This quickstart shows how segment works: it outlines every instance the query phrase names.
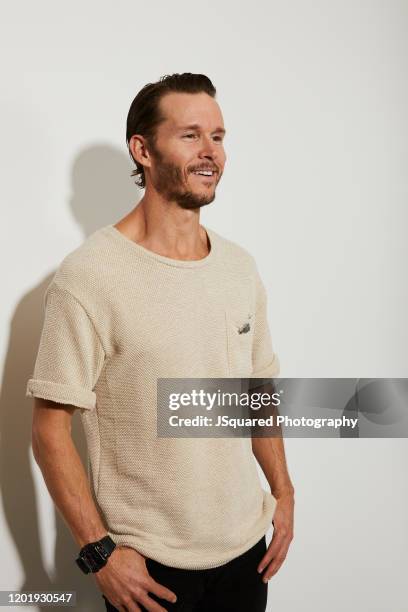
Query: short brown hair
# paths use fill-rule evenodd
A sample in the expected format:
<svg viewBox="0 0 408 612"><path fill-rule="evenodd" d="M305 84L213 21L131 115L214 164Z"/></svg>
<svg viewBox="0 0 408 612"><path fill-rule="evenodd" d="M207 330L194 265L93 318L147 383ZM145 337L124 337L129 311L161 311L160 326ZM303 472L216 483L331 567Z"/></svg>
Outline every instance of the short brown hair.
<svg viewBox="0 0 408 612"><path fill-rule="evenodd" d="M127 118L126 135L126 141L130 156L137 166L130 176L137 176L136 184L141 188L145 187L144 167L135 160L129 148L129 143L131 138L135 133L143 136L154 145L156 129L159 124L164 118L159 111L159 104L160 100L165 94L170 92L191 93L206 93L215 99L216 90L210 79L205 74L181 73L163 76L156 82L145 85L138 93L134 99L130 107Z"/></svg>

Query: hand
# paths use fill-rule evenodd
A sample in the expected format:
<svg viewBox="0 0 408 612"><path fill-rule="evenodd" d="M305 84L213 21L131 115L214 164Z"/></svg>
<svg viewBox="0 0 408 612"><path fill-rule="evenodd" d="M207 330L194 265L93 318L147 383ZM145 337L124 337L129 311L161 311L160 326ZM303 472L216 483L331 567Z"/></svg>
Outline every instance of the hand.
<svg viewBox="0 0 408 612"><path fill-rule="evenodd" d="M258 567L259 574L267 567L262 579L266 583L279 570L285 559L291 542L293 538L294 506L294 497L293 493L286 493L276 498L277 504L273 519L274 530L272 539L268 548Z"/></svg>
<svg viewBox="0 0 408 612"><path fill-rule="evenodd" d="M149 596L148 592L153 593L158 597L174 603L177 599L175 593L157 582L149 574L146 566L145 557L133 548L117 545L103 568L92 574L96 580L100 589L107 599L119 610L125 612L140 612L139 604L144 606L146 610L153 612L166 612L166 610Z"/></svg>

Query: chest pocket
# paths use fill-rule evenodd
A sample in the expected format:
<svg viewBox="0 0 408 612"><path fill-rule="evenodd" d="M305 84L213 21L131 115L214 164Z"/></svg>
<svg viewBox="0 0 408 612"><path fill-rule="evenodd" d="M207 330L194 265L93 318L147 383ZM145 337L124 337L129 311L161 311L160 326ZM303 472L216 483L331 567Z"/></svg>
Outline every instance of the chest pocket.
<svg viewBox="0 0 408 612"><path fill-rule="evenodd" d="M254 317L252 313L247 310L242 308L238 309L225 309L226 336L229 374L230 377L250 377L252 370L252 354Z"/></svg>

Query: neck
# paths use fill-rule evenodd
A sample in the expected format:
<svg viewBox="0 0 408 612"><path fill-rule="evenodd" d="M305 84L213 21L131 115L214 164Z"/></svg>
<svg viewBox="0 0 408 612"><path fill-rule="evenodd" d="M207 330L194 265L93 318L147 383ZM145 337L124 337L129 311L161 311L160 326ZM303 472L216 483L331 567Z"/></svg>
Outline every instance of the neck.
<svg viewBox="0 0 408 612"><path fill-rule="evenodd" d="M187 260L201 259L208 255L209 249L206 232L199 222L199 209L193 210L182 209L174 203L168 202L164 203L159 200L149 198L145 195L133 210L115 224L116 228L132 240L152 251L170 258Z"/></svg>

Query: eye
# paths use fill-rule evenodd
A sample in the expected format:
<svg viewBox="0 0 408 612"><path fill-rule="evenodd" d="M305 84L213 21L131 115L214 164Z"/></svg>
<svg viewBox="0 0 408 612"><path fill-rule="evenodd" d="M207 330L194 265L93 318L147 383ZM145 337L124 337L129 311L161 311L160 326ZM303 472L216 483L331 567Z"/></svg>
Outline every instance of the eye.
<svg viewBox="0 0 408 612"><path fill-rule="evenodd" d="M214 140L218 142L222 142L223 141L223 137L221 136L216 136L215 135Z"/></svg>
<svg viewBox="0 0 408 612"><path fill-rule="evenodd" d="M187 134L183 137L188 138L194 138L196 135L193 133L189 133L191 134Z"/></svg>

